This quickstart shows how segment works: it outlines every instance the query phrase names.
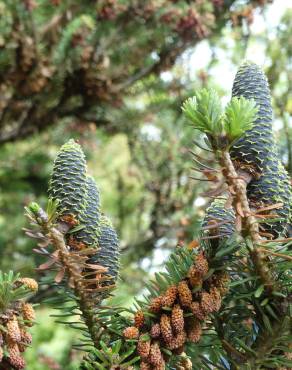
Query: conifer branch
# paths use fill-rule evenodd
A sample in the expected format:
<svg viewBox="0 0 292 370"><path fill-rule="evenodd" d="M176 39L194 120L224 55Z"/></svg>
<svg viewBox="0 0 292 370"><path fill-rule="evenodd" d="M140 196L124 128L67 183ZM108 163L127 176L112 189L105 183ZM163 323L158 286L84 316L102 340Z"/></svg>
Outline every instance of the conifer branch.
<svg viewBox="0 0 292 370"><path fill-rule="evenodd" d="M224 307L216 316L214 324L222 345L228 355L229 364L233 370L246 366L251 369L291 364L291 360L285 358L285 354L288 349L287 324L292 316L289 307L288 278L287 269L291 260L286 253L288 239L278 239L285 234L291 213L290 207L292 196L288 176L281 166L272 134L272 112L268 85L264 75L257 66L247 63L239 69L233 88L233 98L240 98L231 102L224 113L217 96L213 91L198 93L183 105L184 114L192 121L194 127L206 134L221 167L224 178L228 186L228 200L220 204L217 200L210 206L203 224L203 242L207 241L206 250L209 255L214 255L221 248L225 248L228 238L240 234L238 260L231 268L239 280L230 282L239 287L239 293L233 290L223 303ZM283 247L284 253L272 252L268 258L268 252L261 246L267 242L274 246L282 242L287 244ZM228 226L219 222L230 219L232 223ZM233 330L240 337L232 338L229 333ZM281 259L283 267L276 265L276 258ZM252 99L256 104L248 104L245 99ZM234 215L228 214L230 205L234 211ZM237 302L241 305L236 310L232 305ZM242 301L246 304L246 308L241 307ZM255 116L255 108L259 114ZM250 334L246 328L250 326ZM275 208L277 212L271 213ZM273 240L262 240L268 238Z"/></svg>
<svg viewBox="0 0 292 370"><path fill-rule="evenodd" d="M30 211L35 212L35 218L43 231L45 236L50 240L56 251L58 251L58 260L67 275L67 284L72 288L77 299L79 308L81 312L81 317L83 318L94 345L98 347L100 338L101 330L107 329L98 319L95 310L102 300L102 291L112 288L108 286L102 288L101 283L106 280L105 275L108 269L102 266L88 264L88 258L97 251L88 248L85 253L75 253L70 251L67 246L64 238L64 234L57 229L49 220L48 215L39 207L36 208L30 207ZM85 275L85 269L87 269L87 273Z"/></svg>

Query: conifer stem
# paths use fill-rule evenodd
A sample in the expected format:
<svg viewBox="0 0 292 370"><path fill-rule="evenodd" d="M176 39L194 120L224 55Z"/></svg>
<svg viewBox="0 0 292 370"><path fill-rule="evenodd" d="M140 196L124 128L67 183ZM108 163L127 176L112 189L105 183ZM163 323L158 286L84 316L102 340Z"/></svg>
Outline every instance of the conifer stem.
<svg viewBox="0 0 292 370"><path fill-rule="evenodd" d="M73 286L74 293L78 299L78 304L85 324L88 329L88 331L95 346L98 346L100 338L100 330L104 329L102 324L97 322L97 318L94 311L94 307L92 307L92 303L90 298L84 290L81 277L77 267L72 264L70 260L70 253L67 247L64 239L64 235L56 228L50 224L47 214L41 209L39 209L37 215L37 221L51 241L55 248L59 253L60 260L65 268L68 275L69 280Z"/></svg>
<svg viewBox="0 0 292 370"><path fill-rule="evenodd" d="M73 283L74 294L78 297L79 301L79 308L82 313L86 327L87 327L92 340L95 346L98 346L99 341L100 337L99 335L99 331L97 327L96 316L94 313L92 305L86 294L83 289L79 274L74 267L70 263L68 259L69 252L66 246L63 235L60 231L53 227L49 229L49 236L52 241L54 245L60 252L60 258L67 270L69 278Z"/></svg>
<svg viewBox="0 0 292 370"><path fill-rule="evenodd" d="M244 238L250 239L252 248L249 250L251 258L258 274L266 288L271 293L274 289L274 280L270 271L258 246L261 239L259 232L259 228L257 220L250 208L246 192L247 182L250 180L243 175L241 177L236 171L228 151L221 151L221 165L224 170L222 171L227 183L234 194L233 203L237 218L240 222L240 231Z"/></svg>

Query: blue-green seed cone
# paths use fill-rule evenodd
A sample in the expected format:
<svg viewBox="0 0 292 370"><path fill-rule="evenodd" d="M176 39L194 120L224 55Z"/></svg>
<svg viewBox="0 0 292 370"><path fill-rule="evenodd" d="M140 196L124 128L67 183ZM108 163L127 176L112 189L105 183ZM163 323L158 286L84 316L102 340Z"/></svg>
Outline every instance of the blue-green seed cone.
<svg viewBox="0 0 292 370"><path fill-rule="evenodd" d="M291 192L288 176L280 161L280 157L278 153L272 131L272 111L270 93L268 83L264 74L257 65L249 63L244 63L239 69L236 75L232 91L232 95L238 97L243 96L248 99L254 99L259 110L258 117L255 121L252 128L245 133L235 144L230 151L231 157L236 167L256 174L247 186L247 194L251 207L257 209L278 203L283 203L283 207L270 212L276 213L283 221L261 223L260 227L261 231L272 234L275 238L285 234L290 214Z"/></svg>
<svg viewBox="0 0 292 370"><path fill-rule="evenodd" d="M86 193L86 163L84 154L79 144L78 144L72 139L62 146L55 160L52 174L49 186L49 196L54 200L58 200L58 210L63 214L69 214L78 215L83 208L84 200Z"/></svg>
<svg viewBox="0 0 292 370"><path fill-rule="evenodd" d="M216 251L220 246L221 242L222 242L231 236L235 233L235 214L233 208L225 208L226 200L222 199L215 199L207 209L205 217L202 223L202 227L211 226L219 223L218 227L202 231L202 237L211 237L210 239L204 242L205 252L211 257ZM217 238L211 238L215 236L220 236Z"/></svg>
<svg viewBox="0 0 292 370"><path fill-rule="evenodd" d="M87 176L86 181L86 186L87 190L84 202L84 207L79 214L78 219L83 229L73 234L73 236L77 241L82 242L89 246L98 246L99 230L99 225L101 217L100 212L100 196L95 181L91 176Z"/></svg>
<svg viewBox="0 0 292 370"><path fill-rule="evenodd" d="M258 108L257 118L254 123L252 129L248 130L233 146L230 151L231 157L237 167L244 168L253 172L260 173L263 171L268 153L271 151L271 144L273 143L272 122L272 109L270 92L266 76L260 68L254 64L246 62L241 66L236 74L232 90L232 97L239 97L243 96L247 99L254 99L255 102Z"/></svg>
<svg viewBox="0 0 292 370"><path fill-rule="evenodd" d="M108 275L113 279L113 283L117 279L119 270L119 243L117 234L110 221L106 216L102 215L100 219L100 234L98 240L99 248L96 254L90 258L90 263L94 264L98 264L108 268Z"/></svg>
<svg viewBox="0 0 292 370"><path fill-rule="evenodd" d="M213 224L216 222L220 223L224 222L223 224L218 226L218 233L228 237L234 233L235 227L234 225L235 221L235 216L234 212L232 208L225 208L226 200L222 199L215 199L207 209L205 217L202 224L203 227L209 225ZM211 231L204 232L209 235L213 232L211 228Z"/></svg>
<svg viewBox="0 0 292 370"><path fill-rule="evenodd" d="M265 169L260 178L251 182L247 188L247 194L251 207L257 209L278 203L283 203L282 207L269 211L273 214L277 214L277 217L283 219L282 221L273 222L268 220L265 222L260 224L260 229L265 232L272 234L275 237L280 237L286 234L291 214L291 205L292 199L291 188L288 175L279 159L275 148L275 153L269 157ZM269 213L268 211L263 213Z"/></svg>

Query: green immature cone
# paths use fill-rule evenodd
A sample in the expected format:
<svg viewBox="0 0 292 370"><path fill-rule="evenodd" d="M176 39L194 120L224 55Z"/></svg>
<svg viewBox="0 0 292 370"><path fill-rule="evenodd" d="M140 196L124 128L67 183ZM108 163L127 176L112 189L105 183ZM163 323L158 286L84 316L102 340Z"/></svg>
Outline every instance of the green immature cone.
<svg viewBox="0 0 292 370"><path fill-rule="evenodd" d="M92 264L98 264L108 268L107 274L111 277L113 282L117 279L119 270L119 243L117 233L113 227L111 222L106 216L102 215L100 219L100 234L98 240L99 249L98 249L96 254L90 258L89 262Z"/></svg>
<svg viewBox="0 0 292 370"><path fill-rule="evenodd" d="M272 111L270 91L266 77L262 71L257 65L249 63L244 63L239 69L235 77L232 92L232 97L238 98L243 97L250 100L252 99L256 104L258 111L257 116L251 128L245 132L233 146L230 151L231 157L238 167L261 173L266 163L267 155L270 151L273 143L272 124Z"/></svg>
<svg viewBox="0 0 292 370"><path fill-rule="evenodd" d="M55 160L49 187L49 197L58 201L58 210L62 215L69 214L77 215L84 209L85 203L85 198L87 189L86 182L86 163L84 154L79 144L78 144L72 139L62 146Z"/></svg>
<svg viewBox="0 0 292 370"><path fill-rule="evenodd" d="M100 228L99 225L101 217L100 212L100 196L96 184L94 180L91 176L87 176L86 181L86 189L87 187L86 196L84 202L84 207L81 211L78 218L79 218L80 224L83 228L75 233L74 232L73 236L77 241L82 242L89 246L98 246L98 240L100 232Z"/></svg>

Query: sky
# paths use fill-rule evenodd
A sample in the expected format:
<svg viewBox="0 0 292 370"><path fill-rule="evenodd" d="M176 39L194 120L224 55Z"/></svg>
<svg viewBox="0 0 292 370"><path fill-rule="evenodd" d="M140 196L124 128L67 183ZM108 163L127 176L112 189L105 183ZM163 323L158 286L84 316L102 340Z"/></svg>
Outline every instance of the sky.
<svg viewBox="0 0 292 370"><path fill-rule="evenodd" d="M254 15L254 21L250 28L251 34L254 36L258 36L263 33L267 33L271 40L274 36L274 32L280 22L281 17L289 7L289 0L274 0L274 3L268 5L264 13L261 10L257 10ZM227 91L231 91L232 84L236 71L236 67L229 62L224 51L221 51L222 63L212 70L212 76L219 86L224 86ZM211 52L207 41L203 41L195 48L191 55L187 55L188 63L188 68L191 74L195 76L197 71L204 68L210 60L211 56ZM264 67L265 63L265 49L263 44L259 41L254 40L253 43L249 43L246 55L246 59L256 63ZM231 38L229 42L234 42Z"/></svg>

